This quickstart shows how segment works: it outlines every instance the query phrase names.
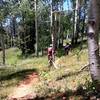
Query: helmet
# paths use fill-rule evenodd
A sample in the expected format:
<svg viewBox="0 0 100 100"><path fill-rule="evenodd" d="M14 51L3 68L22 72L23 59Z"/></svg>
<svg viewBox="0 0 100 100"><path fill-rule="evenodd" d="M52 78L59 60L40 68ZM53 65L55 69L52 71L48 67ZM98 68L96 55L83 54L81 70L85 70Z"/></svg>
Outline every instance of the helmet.
<svg viewBox="0 0 100 100"><path fill-rule="evenodd" d="M50 44L50 48L51 47L54 45Z"/></svg>

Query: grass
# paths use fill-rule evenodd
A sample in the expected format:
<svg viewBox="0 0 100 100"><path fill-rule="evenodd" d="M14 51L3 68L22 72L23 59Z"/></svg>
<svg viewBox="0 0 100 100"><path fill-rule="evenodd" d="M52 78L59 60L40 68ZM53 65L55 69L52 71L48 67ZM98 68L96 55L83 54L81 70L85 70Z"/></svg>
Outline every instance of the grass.
<svg viewBox="0 0 100 100"><path fill-rule="evenodd" d="M27 74L31 74L34 71L39 73L40 77L40 82L35 86L33 86L33 87L37 93L41 96L46 96L51 94L51 95L55 93L61 92L65 93L64 92L71 90L71 91L75 91L80 85L85 86L85 88L88 88L87 83L87 82L91 82L91 79L88 71L84 71L80 73L78 73L79 69L85 65L88 64L88 58L87 49L81 50L79 53L77 49L75 49L71 52L70 52L68 56L63 56L59 58L56 58L56 65L60 68L58 69L54 69L53 67L49 69L48 66L47 56L39 57L40 58L32 57L31 56L27 58L21 57L21 52L19 49L15 48L11 48L11 49L6 50L6 66L8 67L0 68L0 91L0 100L5 100L6 97L12 92L13 88L17 85L19 81L23 80ZM1 52L0 54L1 56Z"/></svg>

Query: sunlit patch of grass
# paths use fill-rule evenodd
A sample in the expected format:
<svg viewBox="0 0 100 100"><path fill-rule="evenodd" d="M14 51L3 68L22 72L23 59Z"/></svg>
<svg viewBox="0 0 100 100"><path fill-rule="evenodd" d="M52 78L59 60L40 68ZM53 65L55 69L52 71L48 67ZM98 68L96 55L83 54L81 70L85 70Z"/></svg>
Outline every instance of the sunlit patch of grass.
<svg viewBox="0 0 100 100"><path fill-rule="evenodd" d="M83 66L87 64L88 64L88 54L86 49L84 50L83 50L79 52L81 54L77 55L72 52L68 55L66 56L61 57L59 61L57 62L56 62L58 66L61 65L59 66L64 66L73 70L74 70Z"/></svg>
<svg viewBox="0 0 100 100"><path fill-rule="evenodd" d="M6 64L14 65L15 64L20 60L18 57L20 54L21 56L21 51L17 48L12 48L7 50L6 51Z"/></svg>
<svg viewBox="0 0 100 100"><path fill-rule="evenodd" d="M16 79L9 80L1 81L0 86L0 100L6 100L7 96L13 91L14 87L18 84L19 80L15 78Z"/></svg>

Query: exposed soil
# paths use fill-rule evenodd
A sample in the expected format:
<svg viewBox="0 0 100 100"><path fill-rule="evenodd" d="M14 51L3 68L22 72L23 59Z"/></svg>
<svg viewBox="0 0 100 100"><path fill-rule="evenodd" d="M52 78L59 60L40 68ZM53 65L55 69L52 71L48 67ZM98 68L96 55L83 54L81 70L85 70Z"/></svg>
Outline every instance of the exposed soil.
<svg viewBox="0 0 100 100"><path fill-rule="evenodd" d="M26 100L34 98L36 98L36 94L33 90L32 92L32 85L37 84L38 81L39 83L39 77L37 73L33 72L31 75L27 75L25 79L18 84L12 92L12 94L9 94L11 95L7 98L10 100Z"/></svg>
<svg viewBox="0 0 100 100"><path fill-rule="evenodd" d="M40 82L39 77L39 75L35 72L34 72L31 74L26 76L26 78L18 84L12 92L13 93L9 95L8 100L96 100L100 100L100 95L98 95L99 96L98 99L97 99L97 94L96 94L92 91L87 92L83 90L82 86L81 88L80 86L77 90L73 91L67 91L64 93L57 93L41 97L39 97L37 93L34 92L34 90L32 90L32 86L35 85ZM54 82L51 82L49 83L49 87L54 87L58 85L62 85L57 81L53 83Z"/></svg>

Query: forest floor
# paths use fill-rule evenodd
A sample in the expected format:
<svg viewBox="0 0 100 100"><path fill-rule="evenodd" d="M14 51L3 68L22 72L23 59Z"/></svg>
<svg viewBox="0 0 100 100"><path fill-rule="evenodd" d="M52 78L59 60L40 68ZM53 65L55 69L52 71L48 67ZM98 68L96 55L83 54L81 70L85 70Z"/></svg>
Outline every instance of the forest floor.
<svg viewBox="0 0 100 100"><path fill-rule="evenodd" d="M35 100L85 100L84 96L88 100L91 98L87 95L92 93L89 93L94 90L94 87L92 83L88 69L87 69L80 71L79 70L84 66L88 64L87 48L80 51L77 49L72 50L67 56L56 57L56 62L55 62L58 67L58 69L56 69L52 66L50 69L48 66L47 56L40 57L36 58L37 57L30 56L26 58L21 56L21 52L19 49L15 48L11 48L11 49L6 50L6 66L2 66L0 69L0 100L5 100L13 98L12 100L15 100L15 98L19 98L16 100L26 100L30 99L35 98ZM2 54L0 52L0 58Z"/></svg>

